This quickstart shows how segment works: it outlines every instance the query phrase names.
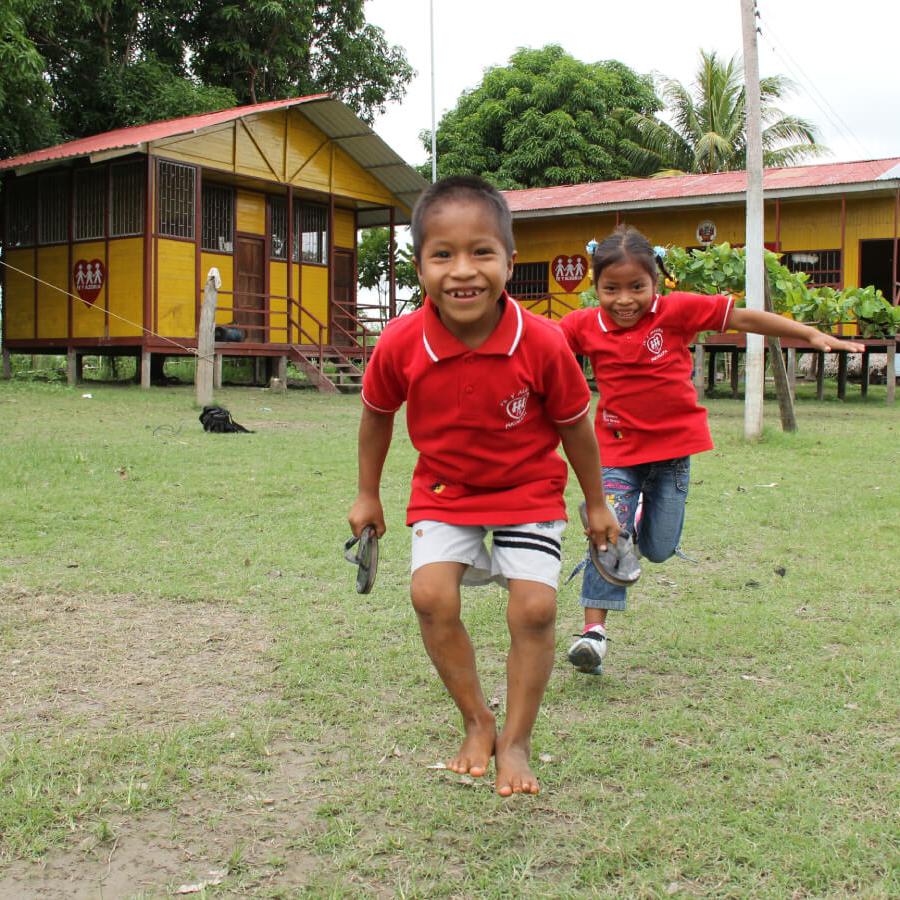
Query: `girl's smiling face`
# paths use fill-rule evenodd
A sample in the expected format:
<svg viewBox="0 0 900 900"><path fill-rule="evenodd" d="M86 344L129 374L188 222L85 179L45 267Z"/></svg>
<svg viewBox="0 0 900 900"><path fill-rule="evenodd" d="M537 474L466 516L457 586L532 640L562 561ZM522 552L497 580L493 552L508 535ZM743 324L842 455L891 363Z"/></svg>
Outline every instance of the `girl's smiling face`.
<svg viewBox="0 0 900 900"><path fill-rule="evenodd" d="M607 313L616 325L626 328L634 325L646 314L655 299L656 287L654 280L644 267L632 259L626 257L623 261L609 265L602 269L595 287L601 309Z"/></svg>

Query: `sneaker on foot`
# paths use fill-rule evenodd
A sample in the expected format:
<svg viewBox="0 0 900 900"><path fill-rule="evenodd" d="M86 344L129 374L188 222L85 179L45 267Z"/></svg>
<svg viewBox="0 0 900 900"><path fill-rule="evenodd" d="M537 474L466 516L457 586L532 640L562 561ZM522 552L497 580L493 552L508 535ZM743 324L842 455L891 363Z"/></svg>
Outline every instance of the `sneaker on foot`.
<svg viewBox="0 0 900 900"><path fill-rule="evenodd" d="M605 632L593 629L582 634L569 648L567 656L571 664L580 672L598 675L602 674L602 661L607 651L607 641Z"/></svg>

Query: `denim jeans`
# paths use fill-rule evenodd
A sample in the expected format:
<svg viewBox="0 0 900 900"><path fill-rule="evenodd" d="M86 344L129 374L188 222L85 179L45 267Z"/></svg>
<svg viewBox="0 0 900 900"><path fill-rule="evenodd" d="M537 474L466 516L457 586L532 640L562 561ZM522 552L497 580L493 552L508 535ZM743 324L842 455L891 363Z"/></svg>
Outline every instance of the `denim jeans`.
<svg viewBox="0 0 900 900"><path fill-rule="evenodd" d="M606 497L613 509L621 527L635 533L641 556L653 562L661 562L671 557L678 547L683 527L690 472L690 456L625 467L603 467L603 477ZM583 569L583 581L580 602L583 607L622 610L626 609L626 588L611 584L602 578L591 563ZM640 521L635 529L635 516L640 496L643 495Z"/></svg>

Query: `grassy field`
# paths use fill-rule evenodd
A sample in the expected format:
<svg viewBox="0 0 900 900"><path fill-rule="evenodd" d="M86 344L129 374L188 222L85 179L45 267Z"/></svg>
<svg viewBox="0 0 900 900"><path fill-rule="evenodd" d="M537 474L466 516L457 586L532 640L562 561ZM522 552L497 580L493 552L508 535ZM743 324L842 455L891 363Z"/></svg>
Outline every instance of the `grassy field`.
<svg viewBox="0 0 900 900"><path fill-rule="evenodd" d="M201 431L190 388L0 383L0 897L159 897L193 885L201 896L304 897L900 897L897 664L900 509L900 417L874 386L867 401L800 400L798 435L781 435L771 403L765 440L749 446L742 441L743 405L730 399L708 401L717 450L695 458L683 550L696 561L648 565L628 612L610 617L611 648L603 678L578 676L565 661L565 650L580 621L576 582L560 590L557 663L534 735L541 795L501 800L483 783L431 768L456 748L458 719L424 653L408 598L408 535L402 520L414 454L400 421L382 489L389 523L375 592L362 598L352 590L353 570L341 559L346 510L354 495L358 398L233 387L216 395L252 435L207 435ZM464 604L486 691L503 717L506 637L503 592L490 588L469 591ZM570 526L564 546L564 569L570 570L583 553L583 538Z"/></svg>

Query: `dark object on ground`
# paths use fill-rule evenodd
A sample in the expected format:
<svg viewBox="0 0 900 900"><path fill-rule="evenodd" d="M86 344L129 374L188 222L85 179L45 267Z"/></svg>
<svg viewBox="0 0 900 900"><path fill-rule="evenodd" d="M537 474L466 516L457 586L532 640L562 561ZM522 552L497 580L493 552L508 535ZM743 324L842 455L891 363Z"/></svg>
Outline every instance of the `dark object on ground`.
<svg viewBox="0 0 900 900"><path fill-rule="evenodd" d="M254 433L234 421L227 409L217 406L204 406L199 418L206 432L219 433Z"/></svg>
<svg viewBox="0 0 900 900"><path fill-rule="evenodd" d="M345 542L344 549L344 556L347 561L357 566L356 590L360 594L368 594L374 585L378 561L378 539L373 525L367 525L362 530L359 537L352 537ZM351 549L358 544L357 550Z"/></svg>
<svg viewBox="0 0 900 900"><path fill-rule="evenodd" d="M214 330L214 340L217 342L240 342L244 341L246 336L244 330L235 326L216 326Z"/></svg>

